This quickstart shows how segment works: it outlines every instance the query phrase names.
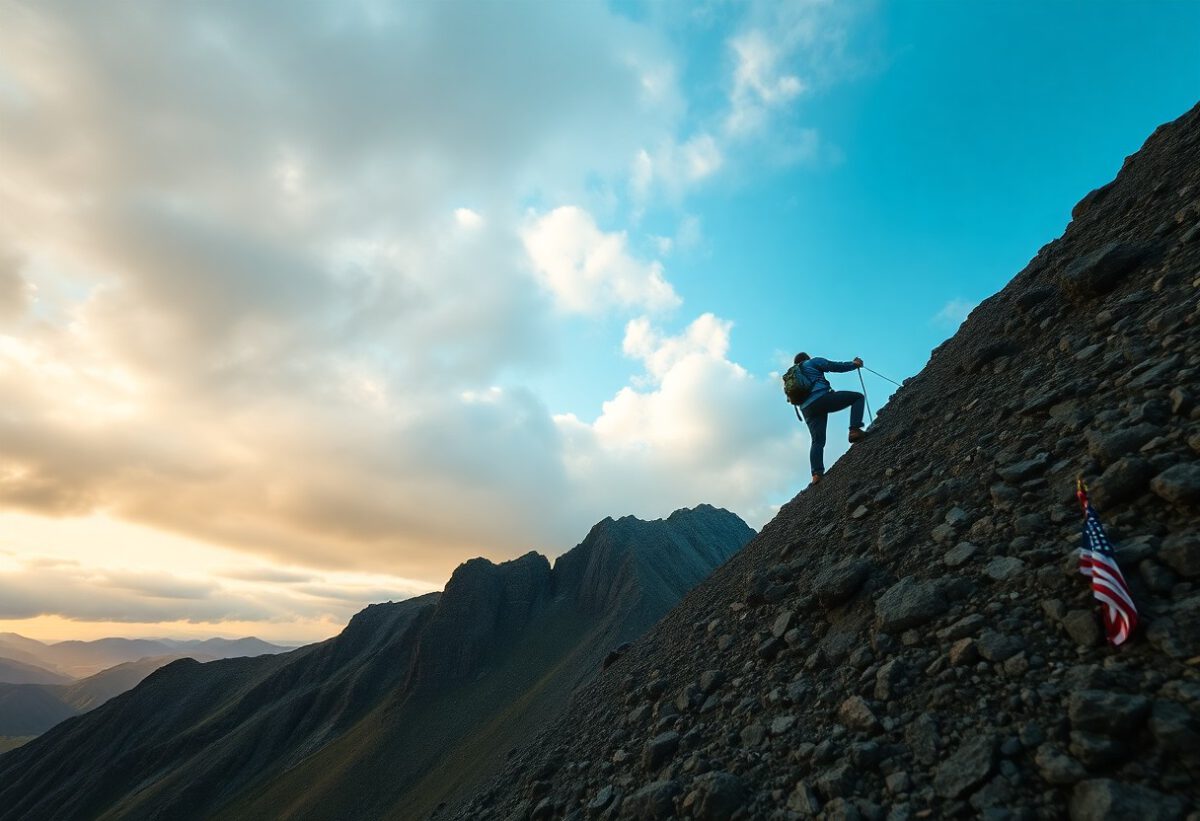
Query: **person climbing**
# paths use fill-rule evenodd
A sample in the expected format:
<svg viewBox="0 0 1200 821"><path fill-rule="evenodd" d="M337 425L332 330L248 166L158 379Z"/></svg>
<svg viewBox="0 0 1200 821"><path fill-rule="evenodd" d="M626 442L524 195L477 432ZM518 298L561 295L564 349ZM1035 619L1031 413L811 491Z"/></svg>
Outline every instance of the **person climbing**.
<svg viewBox="0 0 1200 821"><path fill-rule="evenodd" d="M824 375L829 372L839 373L853 371L863 366L863 360L857 357L848 362L831 361L821 357L811 357L802 351L795 356L793 366L784 377L784 387L788 400L797 406L811 434L810 461L813 485L819 483L825 471L823 458L829 414L850 407L849 443L856 443L866 436L863 426L865 399L862 393L850 391L834 391Z"/></svg>

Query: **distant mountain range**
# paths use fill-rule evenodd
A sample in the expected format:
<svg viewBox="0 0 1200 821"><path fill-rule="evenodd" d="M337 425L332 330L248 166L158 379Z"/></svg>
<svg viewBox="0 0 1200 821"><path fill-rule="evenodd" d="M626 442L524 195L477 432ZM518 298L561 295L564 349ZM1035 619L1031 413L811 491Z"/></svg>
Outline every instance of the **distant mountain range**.
<svg viewBox="0 0 1200 821"><path fill-rule="evenodd" d="M67 684L75 680L71 677L40 666L22 661L0 657L0 684Z"/></svg>
<svg viewBox="0 0 1200 821"><path fill-rule="evenodd" d="M443 591L400 602L373 605L356 615L338 637L283 654L210 662L176 661L152 673L136 688L0 757L0 818L422 817L477 785L562 711L577 687L595 677L609 652L638 636L749 540L755 533L734 514L705 505L648 523L631 517L600 521L580 544L553 563L534 552L500 565L478 558L459 566Z"/></svg>
<svg viewBox="0 0 1200 821"><path fill-rule="evenodd" d="M120 664L150 658L183 654L214 659L279 653L291 649L263 641L258 638L190 640L108 638L88 641L68 641L45 643L13 633L0 633L0 659L31 665L73 680L86 677ZM0 667L0 682L23 683L9 679Z"/></svg>
<svg viewBox="0 0 1200 821"><path fill-rule="evenodd" d="M255 638L191 640L106 638L92 641L70 641L48 644L13 633L1 633L0 638L0 739L26 738L41 734L65 719L82 713L135 686L159 667L186 657L202 662L233 657L281 653L288 649Z"/></svg>

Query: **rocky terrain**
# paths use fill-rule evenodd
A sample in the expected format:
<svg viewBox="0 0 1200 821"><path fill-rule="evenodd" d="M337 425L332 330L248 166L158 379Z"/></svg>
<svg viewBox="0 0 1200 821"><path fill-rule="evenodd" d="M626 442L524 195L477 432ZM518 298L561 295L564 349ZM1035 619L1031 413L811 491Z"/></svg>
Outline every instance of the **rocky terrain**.
<svg viewBox="0 0 1200 821"><path fill-rule="evenodd" d="M553 564L536 552L499 565L477 558L459 567L443 591L402 602L373 605L358 614L338 637L288 653L199 664L189 658L165 666L134 689L0 757L0 818L353 818L426 816L441 803L455 800L503 764L507 752L524 744L563 709L575 688L598 675L608 651L638 636L755 534L736 515L704 505L648 523L629 517L597 523L584 541Z"/></svg>
<svg viewBox="0 0 1200 821"><path fill-rule="evenodd" d="M1200 310L1200 112L1199 108L1157 130L1111 182L1082 198L1064 235L1046 246L1001 292L984 302L886 406L865 442L854 446L820 483L789 503L762 533L577 696L567 714L513 756L504 772L467 803L445 808L444 816L468 819L898 819L943 817L1117 819L1200 819ZM1106 645L1089 585L1076 571L1081 519L1074 492L1077 473L1087 477L1143 620L1132 641L1118 649Z"/></svg>

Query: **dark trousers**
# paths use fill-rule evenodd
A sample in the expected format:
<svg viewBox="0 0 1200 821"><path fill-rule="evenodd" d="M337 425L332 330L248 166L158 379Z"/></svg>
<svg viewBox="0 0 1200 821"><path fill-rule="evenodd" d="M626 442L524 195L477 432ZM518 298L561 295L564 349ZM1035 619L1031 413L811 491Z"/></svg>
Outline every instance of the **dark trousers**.
<svg viewBox="0 0 1200 821"><path fill-rule="evenodd" d="M861 428L863 424L865 402L863 393L848 391L834 391L821 395L801 411L811 435L810 462L813 475L821 475L825 472L823 454L826 441L828 414L850 407L850 428Z"/></svg>

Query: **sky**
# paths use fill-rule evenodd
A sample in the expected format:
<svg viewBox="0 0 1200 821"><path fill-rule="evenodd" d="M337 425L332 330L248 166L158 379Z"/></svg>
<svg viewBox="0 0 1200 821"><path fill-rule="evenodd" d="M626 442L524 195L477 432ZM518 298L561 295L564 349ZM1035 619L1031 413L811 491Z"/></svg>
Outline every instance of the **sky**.
<svg viewBox="0 0 1200 821"><path fill-rule="evenodd" d="M464 559L564 553L604 516L656 518L703 502L729 508L758 529L807 483L807 435L783 399L779 376L796 352L864 362L897 381L914 374L979 301L998 290L1068 224L1073 203L1110 179L1157 125L1183 115L1200 97L1200 5L1191 3L576 2L109 3L0 1L0 628L39 638L244 635L299 642L331 636L364 605L438 589ZM867 373L869 403L882 406L893 386ZM858 388L848 373L834 387Z"/></svg>

